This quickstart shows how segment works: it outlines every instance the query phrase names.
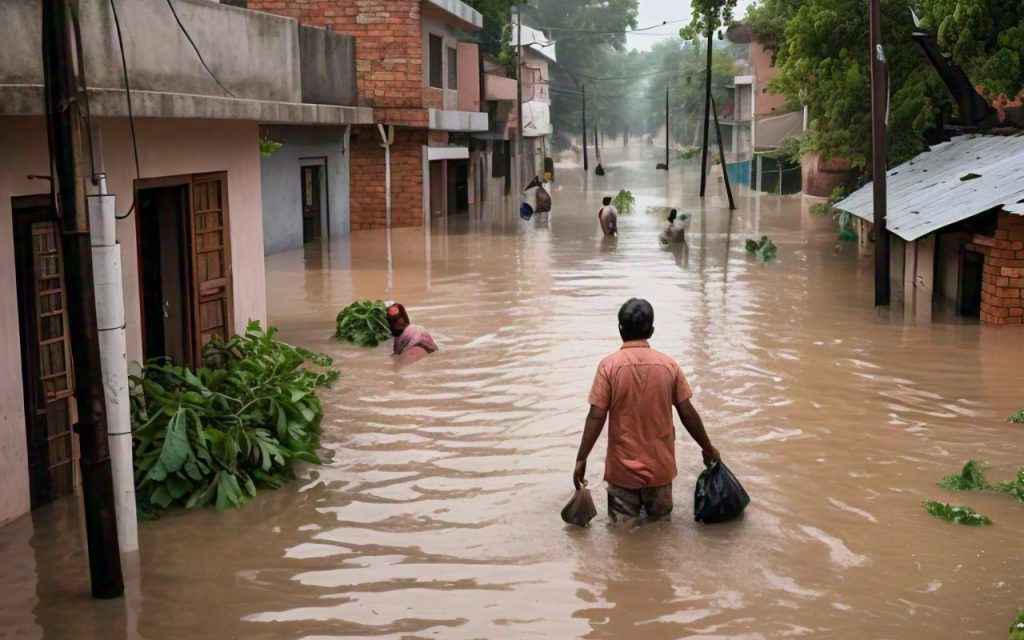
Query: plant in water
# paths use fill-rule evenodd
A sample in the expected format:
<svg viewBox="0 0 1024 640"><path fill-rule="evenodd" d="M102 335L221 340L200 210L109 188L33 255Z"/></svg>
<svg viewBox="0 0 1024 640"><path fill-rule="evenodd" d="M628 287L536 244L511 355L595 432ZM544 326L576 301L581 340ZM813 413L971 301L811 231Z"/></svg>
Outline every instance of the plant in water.
<svg viewBox="0 0 1024 640"><path fill-rule="evenodd" d="M621 213L632 213L635 209L635 198L630 190L620 190L616 196L612 199L612 205Z"/></svg>
<svg viewBox="0 0 1024 640"><path fill-rule="evenodd" d="M762 236L759 242L752 239L747 239L745 243L745 248L747 252L753 254L760 262L766 262L776 258L777 254L777 248L771 239L766 236Z"/></svg>
<svg viewBox="0 0 1024 640"><path fill-rule="evenodd" d="M1024 640L1024 608L1018 610L1016 618L1011 624L1009 630L1010 635L1008 640Z"/></svg>
<svg viewBox="0 0 1024 640"><path fill-rule="evenodd" d="M990 487L986 482L985 471L987 465L983 462L975 460L969 460L963 467L961 473L949 476L939 481L938 486L948 489L959 491L968 491L983 490Z"/></svg>
<svg viewBox="0 0 1024 640"><path fill-rule="evenodd" d="M1007 421L1011 423L1024 424L1024 407L1007 418Z"/></svg>
<svg viewBox="0 0 1024 640"><path fill-rule="evenodd" d="M376 347L391 335L387 321L386 308L383 302L379 300L360 300L350 304L339 312L336 319L335 340L350 342L359 346Z"/></svg>
<svg viewBox="0 0 1024 640"><path fill-rule="evenodd" d="M1018 469L1014 480L1006 482L1001 482L990 488L996 491L1010 495L1016 498L1021 502L1024 502L1024 469Z"/></svg>
<svg viewBox="0 0 1024 640"><path fill-rule="evenodd" d="M340 375L337 371L313 369L332 365L329 357L274 340L276 327L263 332L257 322L250 322L245 333L225 341L217 336L203 351L205 366L194 371L168 363L165 359L151 360L139 375L130 376L137 500L142 517L152 518L173 504L191 508L213 505L218 510L240 507L261 488L279 488L292 478L295 459L319 464L321 405L316 390L332 385Z"/></svg>
<svg viewBox="0 0 1024 640"><path fill-rule="evenodd" d="M970 507L959 505L952 505L948 503L942 503L932 500L928 500L924 502L925 509L932 515L941 518L947 522L971 526L988 526L992 524L990 519L978 513Z"/></svg>

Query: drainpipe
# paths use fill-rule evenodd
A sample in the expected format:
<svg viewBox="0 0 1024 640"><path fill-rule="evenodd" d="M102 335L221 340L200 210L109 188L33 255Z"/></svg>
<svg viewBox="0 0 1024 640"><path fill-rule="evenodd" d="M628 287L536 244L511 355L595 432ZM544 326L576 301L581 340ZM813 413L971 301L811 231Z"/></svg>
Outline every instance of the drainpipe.
<svg viewBox="0 0 1024 640"><path fill-rule="evenodd" d="M385 149L386 181L386 226L389 230L392 225L392 200L391 177L391 163L390 148L393 143L394 137L394 126L388 125L378 124L378 129L383 141L383 145Z"/></svg>
<svg viewBox="0 0 1024 640"><path fill-rule="evenodd" d="M134 478L131 424L126 349L125 315L120 247L116 240L115 227L115 196L108 193L105 173L102 162L102 149L98 127L93 130L94 183L98 188L98 194L86 196L90 222L102 383L105 399L108 431L107 435L112 467L114 499L119 545L122 554L139 550Z"/></svg>

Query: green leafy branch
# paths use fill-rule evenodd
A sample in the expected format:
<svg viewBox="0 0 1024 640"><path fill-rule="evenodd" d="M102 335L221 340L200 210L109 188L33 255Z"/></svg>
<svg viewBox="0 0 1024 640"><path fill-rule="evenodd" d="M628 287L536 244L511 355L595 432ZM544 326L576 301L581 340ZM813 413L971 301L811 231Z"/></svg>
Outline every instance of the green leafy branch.
<svg viewBox="0 0 1024 640"><path fill-rule="evenodd" d="M137 500L142 518L151 518L175 504L187 508L213 506L219 510L240 507L261 488L279 488L293 478L293 462L299 460L319 464L321 405L316 390L331 386L341 375L335 370L318 371L307 366L328 367L333 363L329 357L274 340L276 327L262 331L258 322L250 322L245 333L225 340L216 336L203 352L205 365L193 371L161 359L150 360L140 375L130 377Z"/></svg>
<svg viewBox="0 0 1024 640"><path fill-rule="evenodd" d="M991 520L969 507L960 505L952 505L948 503L942 503L932 500L928 500L924 502L925 508L929 513L946 521L947 522L969 526L988 526L992 524Z"/></svg>
<svg viewBox="0 0 1024 640"><path fill-rule="evenodd" d="M360 300L350 304L340 311L336 318L336 325L335 340L346 341L363 347L375 347L392 335L387 320L385 304L379 300Z"/></svg>

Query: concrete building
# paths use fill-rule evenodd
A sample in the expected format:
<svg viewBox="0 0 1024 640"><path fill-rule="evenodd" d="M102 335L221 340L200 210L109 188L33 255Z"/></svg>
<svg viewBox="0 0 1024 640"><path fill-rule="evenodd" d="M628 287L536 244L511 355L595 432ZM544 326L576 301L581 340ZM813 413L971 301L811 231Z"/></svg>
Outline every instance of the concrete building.
<svg viewBox="0 0 1024 640"><path fill-rule="evenodd" d="M260 158L260 124L342 127L370 119L370 113L348 106L306 103L305 85L334 85L334 79L300 52L301 35L297 21L199 0L174 0L176 11L217 80L203 66L163 0L137 0L117 3L129 78L139 163L136 175L125 81L113 14L106 0L80 0L80 26L88 111L95 126L93 152L103 158L109 191L116 195L117 237L120 246L129 361L165 355L183 364L196 363L201 347L214 336L241 331L249 318L266 322ZM5 356L0 363L0 524L46 502L76 491L73 394L64 291L61 253L48 181L31 176L50 176L42 83L41 4L34 0L6 0L0 4L0 166L0 350Z"/></svg>
<svg viewBox="0 0 1024 640"><path fill-rule="evenodd" d="M800 164L779 156L778 152L787 140L802 136L807 126L805 110L786 110L785 105L787 96L769 91L769 86L778 74L771 56L755 38L747 25L737 25L728 29L727 36L731 43L731 52L737 60L737 72L730 85L731 95L723 109L722 123L726 149L732 154L730 176L756 190L782 194L800 192L802 187Z"/></svg>
<svg viewBox="0 0 1024 640"><path fill-rule="evenodd" d="M481 168L481 195L483 199L506 196L511 191L512 179L512 143L515 138L516 120L517 86L515 79L508 77L504 66L497 58L482 53L483 86L482 109L488 113L489 131L473 134L475 151Z"/></svg>
<svg viewBox="0 0 1024 640"><path fill-rule="evenodd" d="M930 320L934 309L948 308L957 315L980 318L982 323L995 325L1024 324L1024 136L964 135L939 144L912 159L887 171L887 228L891 233L890 274L894 305L902 302L907 313L919 320ZM864 248L873 217L872 183L867 184L834 206L858 217L859 234Z"/></svg>
<svg viewBox="0 0 1024 640"><path fill-rule="evenodd" d="M390 179L391 221L392 226L416 226L465 209L476 199L474 167L469 162L469 133L487 131L487 114L480 111L480 73L479 50L472 37L483 25L482 15L459 0L248 0L249 8L295 17L307 24L354 36L358 105L373 108L375 124L351 127L348 149L351 230L385 226L388 222L388 183Z"/></svg>
<svg viewBox="0 0 1024 640"><path fill-rule="evenodd" d="M547 38L542 32L523 24L521 39L514 24L511 30L511 42L514 47L522 45L521 57L522 99L524 154L523 164L525 173L522 187L535 175L542 175L544 170L544 158L548 156L548 139L553 133L551 118L551 101L549 89L551 77L549 63L556 62L555 43Z"/></svg>

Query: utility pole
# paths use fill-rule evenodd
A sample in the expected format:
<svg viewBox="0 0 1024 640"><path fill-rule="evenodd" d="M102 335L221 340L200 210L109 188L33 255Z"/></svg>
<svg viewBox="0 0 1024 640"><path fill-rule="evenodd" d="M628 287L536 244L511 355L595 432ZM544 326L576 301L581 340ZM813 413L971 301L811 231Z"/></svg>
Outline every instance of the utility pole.
<svg viewBox="0 0 1024 640"><path fill-rule="evenodd" d="M886 63L881 42L880 0L868 0L870 41L872 165L873 221L874 238L875 306L890 305L890 238L886 226L886 155L887 79Z"/></svg>
<svg viewBox="0 0 1024 640"><path fill-rule="evenodd" d="M708 144L710 117L711 99L712 57L712 17L710 14L706 17L707 25L707 40L705 86L705 104L703 130L702 157L701 164L700 197L704 197L706 189L707 168L708 156Z"/></svg>
<svg viewBox="0 0 1024 640"><path fill-rule="evenodd" d="M123 595L124 589L119 549L102 379L91 240L82 169L83 157L71 51L69 11L65 0L44 0L42 12L42 51L51 166L57 198L55 204L61 227L64 268L67 285L67 307L73 361L78 421L75 429L79 436L84 508L92 594L96 598L110 599Z"/></svg>
<svg viewBox="0 0 1024 640"><path fill-rule="evenodd" d="M516 55L517 69L516 75L517 87L517 106L518 110L517 115L517 157L520 176L520 183L516 189L519 189L523 187L522 181L525 174L523 111L523 101L522 78L523 72L522 65L523 61L522 46L522 34L521 5L516 5L517 41Z"/></svg>
<svg viewBox="0 0 1024 640"><path fill-rule="evenodd" d="M730 210L735 210L736 208L728 174L723 141L719 122L717 114L717 107L712 96L711 106L714 119L717 143L719 154L720 163L722 168L724 183L727 195ZM780 184L781 182L781 174L780 176Z"/></svg>
<svg viewBox="0 0 1024 640"><path fill-rule="evenodd" d="M665 170L669 171L669 158L670 124L669 97L669 88L667 85L665 95L665 106L666 128L665 157Z"/></svg>
<svg viewBox="0 0 1024 640"><path fill-rule="evenodd" d="M586 112L586 100L585 83L582 87L582 123L581 127L582 131L583 163L584 172L587 173L589 168L587 146L587 135Z"/></svg>

